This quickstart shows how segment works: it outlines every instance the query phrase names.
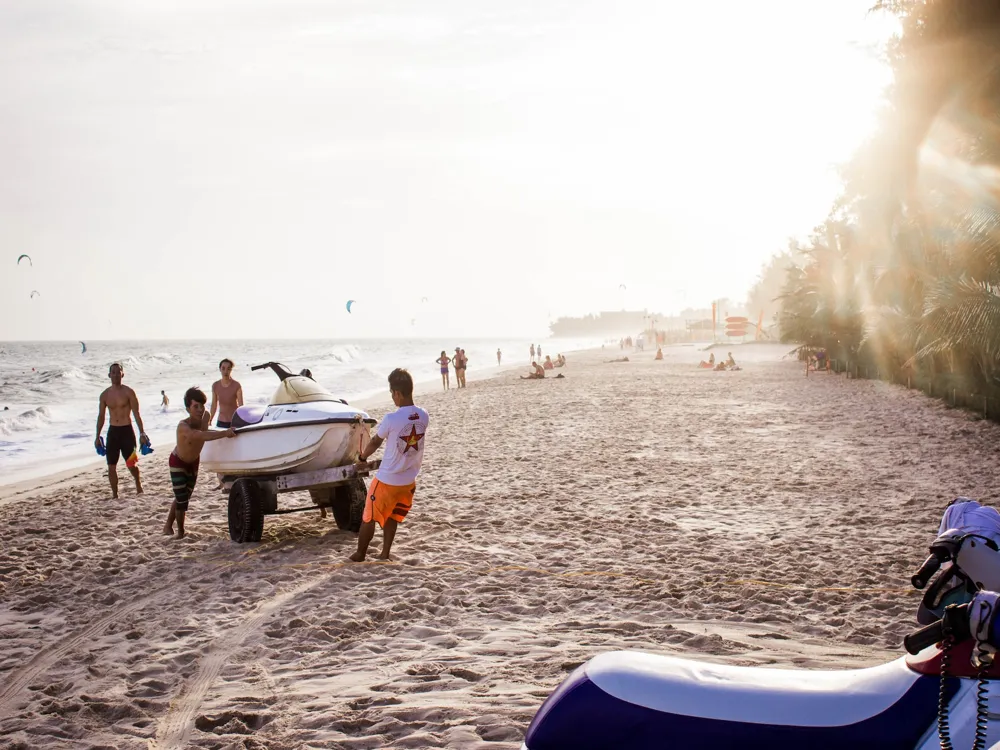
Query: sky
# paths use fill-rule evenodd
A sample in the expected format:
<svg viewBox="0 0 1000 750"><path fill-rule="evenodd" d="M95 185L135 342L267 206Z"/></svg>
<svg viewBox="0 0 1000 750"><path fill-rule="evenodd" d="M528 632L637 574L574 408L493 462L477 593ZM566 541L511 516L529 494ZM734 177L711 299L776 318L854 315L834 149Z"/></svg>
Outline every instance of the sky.
<svg viewBox="0 0 1000 750"><path fill-rule="evenodd" d="M0 340L529 335L544 333L551 318L626 307L668 313L723 297L742 300L767 258L823 220L838 189L835 168L864 140L889 77L878 50L894 27L888 18L866 15L872 0L840 0L695 3L672 0L170 0L5 0L0 5L0 251Z"/></svg>

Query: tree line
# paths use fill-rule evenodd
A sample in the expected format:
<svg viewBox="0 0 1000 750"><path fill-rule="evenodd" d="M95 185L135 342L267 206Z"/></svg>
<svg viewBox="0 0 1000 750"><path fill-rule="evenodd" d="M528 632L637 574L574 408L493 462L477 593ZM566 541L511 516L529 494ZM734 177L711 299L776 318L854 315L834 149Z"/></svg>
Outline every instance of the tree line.
<svg viewBox="0 0 1000 750"><path fill-rule="evenodd" d="M764 270L750 297L774 305L783 340L811 348L825 348L831 358L900 382L905 380L937 395L974 394L974 405L996 398L1000 414L1000 2L996 0L881 0L871 11L895 13L902 29L886 49L893 76L873 134L842 170L843 191L825 220L805 242L794 242Z"/></svg>

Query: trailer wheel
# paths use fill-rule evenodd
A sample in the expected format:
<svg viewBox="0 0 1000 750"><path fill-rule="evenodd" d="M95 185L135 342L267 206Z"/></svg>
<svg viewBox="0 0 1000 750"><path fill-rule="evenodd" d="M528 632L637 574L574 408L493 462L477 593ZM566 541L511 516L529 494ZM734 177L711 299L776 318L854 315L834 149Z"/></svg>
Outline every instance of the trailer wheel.
<svg viewBox="0 0 1000 750"><path fill-rule="evenodd" d="M339 529L357 533L360 529L367 493L367 488L363 478L355 477L345 484L336 486L333 491L331 506L335 522Z"/></svg>
<svg viewBox="0 0 1000 750"><path fill-rule="evenodd" d="M260 487L256 481L242 476L234 482L230 491L228 507L228 518L229 532L231 540L238 543L259 542L262 536L264 516L263 501L263 494Z"/></svg>

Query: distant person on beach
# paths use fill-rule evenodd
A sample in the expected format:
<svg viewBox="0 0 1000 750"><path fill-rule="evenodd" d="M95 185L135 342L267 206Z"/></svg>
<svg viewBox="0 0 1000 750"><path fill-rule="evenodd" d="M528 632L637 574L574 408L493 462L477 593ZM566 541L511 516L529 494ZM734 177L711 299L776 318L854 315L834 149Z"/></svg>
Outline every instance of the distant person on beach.
<svg viewBox="0 0 1000 750"><path fill-rule="evenodd" d="M449 366L452 360L447 355L445 350L442 350L440 356L436 361L439 365L442 378L443 389L450 389Z"/></svg>
<svg viewBox="0 0 1000 750"><path fill-rule="evenodd" d="M177 539L185 537L184 523L189 501L197 482L200 454L205 442L237 436L235 432L230 426L226 431L209 431L211 419L205 408L207 397L199 388L191 387L184 394L184 404L189 416L178 424L176 436L177 443L168 460L171 484L175 498L171 506L163 531L164 535L174 535L174 521L177 525Z"/></svg>
<svg viewBox="0 0 1000 750"><path fill-rule="evenodd" d="M112 385L101 394L99 401L99 413L97 421L95 448L106 457L109 481L112 492L112 499L118 499L118 483L117 464L120 457L124 455L127 468L134 478L137 495L143 492L138 464L139 462L135 433L132 424L132 415L139 428L141 444L149 444L149 439L144 430L137 397L133 389L122 384L124 373L122 365L115 363L109 367L109 375ZM105 420L105 409L110 413L110 424L106 439L102 439L101 434Z"/></svg>
<svg viewBox="0 0 1000 750"><path fill-rule="evenodd" d="M728 352L727 359L725 363L727 368L732 368L736 366L736 363L733 357L731 352Z"/></svg>
<svg viewBox="0 0 1000 750"><path fill-rule="evenodd" d="M532 364L534 364L536 357L535 348L534 344L531 344L530 349L530 357L532 361Z"/></svg>
<svg viewBox="0 0 1000 750"><path fill-rule="evenodd" d="M550 370L554 369L554 364L551 359L549 355L546 355L543 365L543 370Z"/></svg>
<svg viewBox="0 0 1000 750"><path fill-rule="evenodd" d="M498 348L496 354L498 366L500 366L501 365L502 353L500 348Z"/></svg>
<svg viewBox="0 0 1000 750"><path fill-rule="evenodd" d="M566 358L560 353L555 361L555 367L561 367L565 366L566 362Z"/></svg>
<svg viewBox="0 0 1000 750"><path fill-rule="evenodd" d="M463 383L464 363L463 354L461 348L456 347L454 357L452 358L453 366L455 370L457 388L463 388Z"/></svg>
<svg viewBox="0 0 1000 750"><path fill-rule="evenodd" d="M540 345L536 345L536 349L537 359L541 359L542 357L542 349Z"/></svg>
<svg viewBox="0 0 1000 750"><path fill-rule="evenodd" d="M663 355L662 348L658 347L655 355L654 360L661 360L663 359Z"/></svg>
<svg viewBox="0 0 1000 750"><path fill-rule="evenodd" d="M243 395L240 383L231 378L231 374L234 367L232 360L225 358L219 362L219 368L222 378L212 384L212 399L209 423L218 416L216 426L223 429L228 429L231 425L233 415L239 407L243 405Z"/></svg>
<svg viewBox="0 0 1000 750"><path fill-rule="evenodd" d="M165 412L169 409L169 399L165 393L165 391L161 390L161 394L162 398L161 403L162 411Z"/></svg>
<svg viewBox="0 0 1000 750"><path fill-rule="evenodd" d="M534 370L526 376L521 376L521 379L543 379L545 376L545 372L543 367L539 365L536 361L532 361L532 366Z"/></svg>
<svg viewBox="0 0 1000 750"><path fill-rule="evenodd" d="M468 359L465 352L463 347L460 351L461 362L460 383L460 387L465 388L466 386L466 375L468 363Z"/></svg>
<svg viewBox="0 0 1000 750"><path fill-rule="evenodd" d="M406 369L396 368L388 377L391 397L398 410L385 416L376 430L376 434L360 454L358 468L362 467L385 441L386 445L384 456L368 491L359 532L357 550L349 559L355 562L364 561L373 536L376 523L383 528L383 543L378 559L389 560L391 548L398 524L403 522L411 508L415 490L415 481L421 467L429 418L426 411L413 403L413 379Z"/></svg>

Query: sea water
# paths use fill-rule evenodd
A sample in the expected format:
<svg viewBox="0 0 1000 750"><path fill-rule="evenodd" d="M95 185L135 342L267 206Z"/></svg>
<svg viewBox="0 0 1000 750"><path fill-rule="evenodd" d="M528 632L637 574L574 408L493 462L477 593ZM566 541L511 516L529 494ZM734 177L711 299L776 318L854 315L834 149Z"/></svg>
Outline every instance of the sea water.
<svg viewBox="0 0 1000 750"><path fill-rule="evenodd" d="M394 367L406 367L414 377L418 392L441 388L439 367L435 362L443 348L452 357L456 344L467 350L469 378L497 372L496 350L503 351L503 366L529 362L529 341L505 339L486 339L465 341L361 339L357 340L259 341L126 341L88 342L85 354L79 342L30 342L0 343L0 485L83 466L98 459L94 447L100 393L109 386L108 369L111 362L120 362L125 369L124 383L136 390L144 425L156 451L168 452L173 448L176 425L184 417L183 394L189 386L199 386L210 397L211 384L219 378L218 363L224 356L236 362L233 377L241 383L246 404L266 404L278 381L271 369L251 372L250 366L270 361L281 362L294 372L308 367L317 381L348 401L388 392L387 375ZM545 353L554 355L598 345L596 341L561 339L540 342ZM160 408L162 390L170 399L169 409Z"/></svg>

